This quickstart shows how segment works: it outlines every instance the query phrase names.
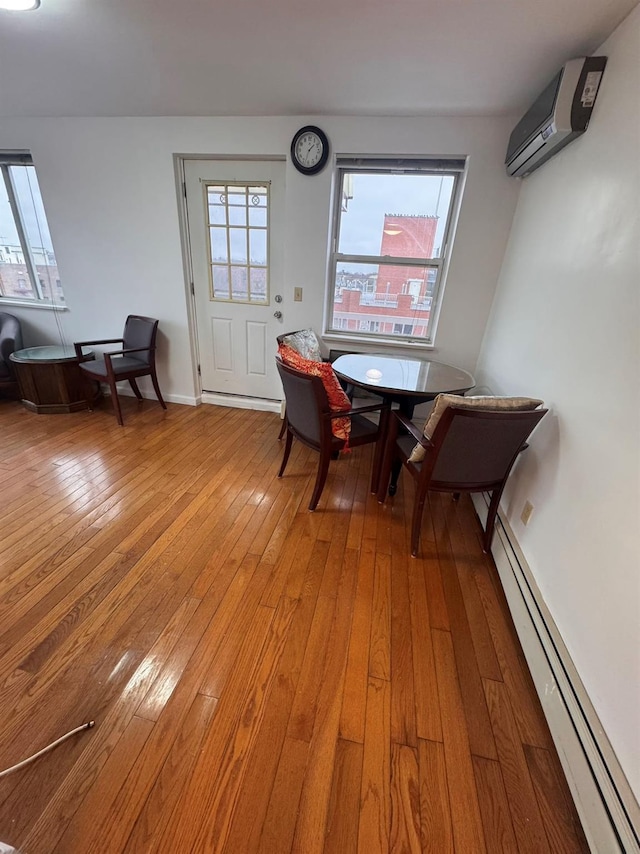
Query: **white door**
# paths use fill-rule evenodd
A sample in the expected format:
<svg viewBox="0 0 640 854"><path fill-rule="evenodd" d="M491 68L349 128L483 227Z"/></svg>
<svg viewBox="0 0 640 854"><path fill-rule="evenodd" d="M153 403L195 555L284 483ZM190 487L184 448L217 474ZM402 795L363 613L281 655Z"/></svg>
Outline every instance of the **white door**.
<svg viewBox="0 0 640 854"><path fill-rule="evenodd" d="M275 161L185 160L186 193L202 391L233 396L228 404L261 407L260 400L281 401L282 391L275 364L276 336L283 330L281 297L283 278L284 179L285 162Z"/></svg>

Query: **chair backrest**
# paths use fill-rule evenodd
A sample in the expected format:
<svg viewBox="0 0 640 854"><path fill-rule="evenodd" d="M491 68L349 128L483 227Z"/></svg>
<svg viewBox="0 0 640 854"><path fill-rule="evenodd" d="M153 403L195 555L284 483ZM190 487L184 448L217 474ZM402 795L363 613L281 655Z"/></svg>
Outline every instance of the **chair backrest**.
<svg viewBox="0 0 640 854"><path fill-rule="evenodd" d="M124 349L148 348L132 355L131 358L134 358L148 365L153 365L155 358L155 353L157 330L159 321L153 318L135 315L129 315L127 318L123 335Z"/></svg>
<svg viewBox="0 0 640 854"><path fill-rule="evenodd" d="M22 339L21 326L19 319L12 315L4 312L0 312L0 377L8 378L12 378L14 374L12 364L10 360L10 355L23 347Z"/></svg>
<svg viewBox="0 0 640 854"><path fill-rule="evenodd" d="M487 489L503 481L507 476L516 458L532 431L548 410L542 409L521 412L507 411L495 412L448 407L438 424L432 438L434 448L424 461L421 477L428 477L431 483L449 484L469 488L476 486L480 489Z"/></svg>
<svg viewBox="0 0 640 854"><path fill-rule="evenodd" d="M322 357L320 347L320 343L314 330L310 329L304 329L278 335L276 339L279 345L285 345L290 347L304 357L316 361L322 361Z"/></svg>
<svg viewBox="0 0 640 854"><path fill-rule="evenodd" d="M328 429L330 433L329 419L322 417L330 411L327 395L321 379L315 376L298 371L283 364L280 359L276 357L276 363L284 389L286 404L286 415L289 425L294 433L314 443L319 444Z"/></svg>

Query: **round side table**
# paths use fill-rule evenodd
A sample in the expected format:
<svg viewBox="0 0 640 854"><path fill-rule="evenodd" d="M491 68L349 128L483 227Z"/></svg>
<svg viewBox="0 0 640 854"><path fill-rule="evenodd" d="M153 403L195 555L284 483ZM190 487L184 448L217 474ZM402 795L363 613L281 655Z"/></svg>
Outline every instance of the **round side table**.
<svg viewBox="0 0 640 854"><path fill-rule="evenodd" d="M41 346L23 349L12 353L9 358L13 364L23 405L29 410L39 414L69 413L89 408L100 396L100 385L84 378L80 371L74 347L54 346ZM91 352L88 358L95 358Z"/></svg>

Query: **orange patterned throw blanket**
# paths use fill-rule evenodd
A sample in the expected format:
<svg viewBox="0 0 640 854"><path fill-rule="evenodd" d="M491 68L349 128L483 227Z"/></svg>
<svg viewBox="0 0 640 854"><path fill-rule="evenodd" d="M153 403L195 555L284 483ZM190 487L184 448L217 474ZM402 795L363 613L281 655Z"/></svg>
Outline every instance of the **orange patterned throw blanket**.
<svg viewBox="0 0 640 854"><path fill-rule="evenodd" d="M295 349L282 344L277 349L284 364L297 370L321 378L326 392L331 412L340 412L350 410L352 405L340 384L331 364L324 362L319 362L304 358ZM349 416L331 418L331 427L333 435L345 442L344 450L348 450L348 444L351 427L351 420Z"/></svg>

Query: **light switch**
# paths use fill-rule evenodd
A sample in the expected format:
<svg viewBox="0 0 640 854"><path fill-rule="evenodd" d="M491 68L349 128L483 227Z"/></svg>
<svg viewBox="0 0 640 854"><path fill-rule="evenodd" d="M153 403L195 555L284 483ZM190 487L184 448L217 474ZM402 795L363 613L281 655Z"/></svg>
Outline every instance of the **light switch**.
<svg viewBox="0 0 640 854"><path fill-rule="evenodd" d="M534 509L533 505L530 501L526 501L523 507L521 514L521 519L522 523L526 526L529 522Z"/></svg>
<svg viewBox="0 0 640 854"><path fill-rule="evenodd" d="M302 297L303 289L300 287L295 287L294 290L294 301L302 301Z"/></svg>

